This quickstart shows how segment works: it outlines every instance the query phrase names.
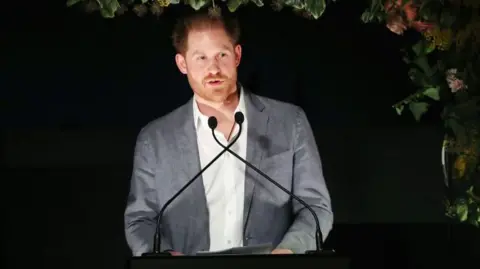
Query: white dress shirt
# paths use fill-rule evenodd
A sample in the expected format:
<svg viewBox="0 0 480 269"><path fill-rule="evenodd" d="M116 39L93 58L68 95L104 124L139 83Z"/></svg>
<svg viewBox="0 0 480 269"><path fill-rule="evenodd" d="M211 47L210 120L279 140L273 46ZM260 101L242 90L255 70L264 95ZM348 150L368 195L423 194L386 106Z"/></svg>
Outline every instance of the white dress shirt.
<svg viewBox="0 0 480 269"><path fill-rule="evenodd" d="M239 247L243 245L243 223L244 199L245 164L226 151L222 156L215 161L202 175L209 215L210 251L216 251L234 247ZM194 108L194 121L197 134L197 140L199 152L200 162L202 168L212 160L222 149L213 138L211 130L208 125L208 117L204 115L200 112L196 101L194 100L193 104ZM245 114L245 120L242 125L242 132L240 137L230 149L245 159L247 146L247 121L244 98L244 94L240 91L240 100L235 112L240 111ZM224 145L228 145L226 138L221 132L215 131L217 139ZM236 125L231 138L235 137L238 133L238 125Z"/></svg>

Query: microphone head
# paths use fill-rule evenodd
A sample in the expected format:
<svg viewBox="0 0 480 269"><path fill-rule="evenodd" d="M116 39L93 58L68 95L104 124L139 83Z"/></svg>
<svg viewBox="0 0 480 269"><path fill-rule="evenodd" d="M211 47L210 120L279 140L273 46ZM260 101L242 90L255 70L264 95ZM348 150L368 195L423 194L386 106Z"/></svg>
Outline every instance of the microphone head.
<svg viewBox="0 0 480 269"><path fill-rule="evenodd" d="M242 112L238 111L239 112L236 112L234 116L235 118L235 122L238 124L242 124L244 121L245 120L244 115Z"/></svg>
<svg viewBox="0 0 480 269"><path fill-rule="evenodd" d="M211 129L215 129L217 127L218 123L217 119L215 118L217 117L212 116L208 118L208 124Z"/></svg>

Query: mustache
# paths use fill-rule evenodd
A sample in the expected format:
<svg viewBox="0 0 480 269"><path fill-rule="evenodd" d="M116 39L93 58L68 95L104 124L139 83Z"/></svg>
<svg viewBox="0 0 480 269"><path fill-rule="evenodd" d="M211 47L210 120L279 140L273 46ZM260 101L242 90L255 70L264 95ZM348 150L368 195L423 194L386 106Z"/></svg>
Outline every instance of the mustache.
<svg viewBox="0 0 480 269"><path fill-rule="evenodd" d="M217 80L227 80L228 78L228 77L221 74L217 75L210 75L204 78L204 81Z"/></svg>

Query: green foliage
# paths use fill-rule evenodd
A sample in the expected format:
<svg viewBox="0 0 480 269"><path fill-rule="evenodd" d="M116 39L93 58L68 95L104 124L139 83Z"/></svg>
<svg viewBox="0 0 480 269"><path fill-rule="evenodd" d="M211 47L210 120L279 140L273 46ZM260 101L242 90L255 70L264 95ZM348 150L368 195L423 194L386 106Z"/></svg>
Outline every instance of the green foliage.
<svg viewBox="0 0 480 269"><path fill-rule="evenodd" d="M81 0L67 0L67 6L69 7L76 4L77 3L83 1Z"/></svg>
<svg viewBox="0 0 480 269"><path fill-rule="evenodd" d="M227 6L230 12L235 12L242 4L246 3L246 0L228 0L227 2Z"/></svg>
<svg viewBox="0 0 480 269"><path fill-rule="evenodd" d="M94 0L67 0L67 6L82 5L86 8L87 11L99 11L104 18L113 18L116 16L124 14L129 7L139 16L143 16L150 12L155 15L160 15L162 9L172 4L180 4L180 0ZM278 10L285 6L293 8L297 14L318 19L324 12L326 8L326 0L272 0L272 6ZM264 0L217 0L217 3L225 1L227 7L230 12L234 12L243 5L251 3L259 7L264 6ZM198 10L205 7L215 8L215 0L184 0L182 3L189 6L195 10Z"/></svg>
<svg viewBox="0 0 480 269"><path fill-rule="evenodd" d="M448 199L446 203L446 215L458 221L472 224L476 226L480 225L480 177L480 105L480 91L477 75L480 71L480 63L478 55L478 41L479 31L478 6L467 6L465 1L421 1L415 12L416 17L409 21L407 15L413 11L400 8L396 11L405 12L405 16L397 20L403 22L405 26L417 31L421 34L420 40L410 48L405 50L405 62L409 67L409 75L415 92L393 106L398 114L402 114L406 105L418 122L434 103L444 108L441 115L447 134L447 150L452 163L448 168L452 173L452 183L449 187L454 193L453 199ZM371 5L362 18L366 22L376 21L385 24L389 29L394 20L390 20L389 15L377 15L385 12L382 4L377 1L371 1ZM430 27L426 29L414 28L417 22L429 23Z"/></svg>
<svg viewBox="0 0 480 269"><path fill-rule="evenodd" d="M67 0L67 6L72 6L81 3L85 4L86 7L88 11L88 9L99 10L100 14L105 18L112 18L114 17L116 12L121 8L120 3L116 0L97 0L93 1L93 0L89 1L81 0Z"/></svg>
<svg viewBox="0 0 480 269"><path fill-rule="evenodd" d="M424 92L423 90L423 95L427 96L436 101L438 101L440 100L440 96L439 93L440 89L437 85L437 87L433 87L427 88Z"/></svg>
<svg viewBox="0 0 480 269"><path fill-rule="evenodd" d="M361 20L365 23L377 22L381 22L385 20L386 12L385 14L385 9L383 3L383 1L377 0L371 0L370 3L370 7L366 10L364 12L361 16Z"/></svg>
<svg viewBox="0 0 480 269"><path fill-rule="evenodd" d="M193 9L198 10L204 6L211 1L207 0L188 0L187 2ZM238 2L241 0L233 0ZM234 1L230 0L229 3Z"/></svg>
<svg viewBox="0 0 480 269"><path fill-rule="evenodd" d="M428 110L429 104L425 102L410 102L409 104L409 108L412 113L414 117L419 122L423 114L425 114Z"/></svg>
<svg viewBox="0 0 480 269"><path fill-rule="evenodd" d="M325 4L325 0L305 0L306 6L305 5L305 10L311 14L315 19L317 19L322 15L325 10L326 5Z"/></svg>
<svg viewBox="0 0 480 269"><path fill-rule="evenodd" d="M97 0L97 2L99 5L100 11L102 16L106 18L112 18L115 16L115 12L120 8L120 5L117 0Z"/></svg>
<svg viewBox="0 0 480 269"><path fill-rule="evenodd" d="M447 199L445 203L446 207L446 215L452 219L456 219L462 222L471 224L477 227L480 227L480 207L478 207L478 203L480 203L480 198L473 190L473 186L467 189L466 195L455 199L452 203Z"/></svg>

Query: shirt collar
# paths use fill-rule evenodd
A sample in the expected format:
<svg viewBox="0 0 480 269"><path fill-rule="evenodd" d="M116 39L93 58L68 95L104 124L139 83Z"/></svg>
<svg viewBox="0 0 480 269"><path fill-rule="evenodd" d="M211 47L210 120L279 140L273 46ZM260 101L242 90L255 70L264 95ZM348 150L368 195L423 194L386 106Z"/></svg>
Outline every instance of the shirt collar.
<svg viewBox="0 0 480 269"><path fill-rule="evenodd" d="M200 112L197 102L195 97L194 96L193 103L193 112L195 128L198 129L198 125L201 124L201 125L208 126L208 117ZM245 122L246 120L245 97L245 93L243 87L239 85L239 91L240 95L239 102L236 108L234 113L239 112L239 111L243 113L245 117Z"/></svg>

